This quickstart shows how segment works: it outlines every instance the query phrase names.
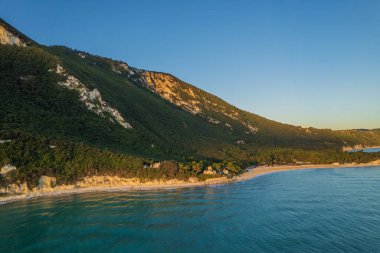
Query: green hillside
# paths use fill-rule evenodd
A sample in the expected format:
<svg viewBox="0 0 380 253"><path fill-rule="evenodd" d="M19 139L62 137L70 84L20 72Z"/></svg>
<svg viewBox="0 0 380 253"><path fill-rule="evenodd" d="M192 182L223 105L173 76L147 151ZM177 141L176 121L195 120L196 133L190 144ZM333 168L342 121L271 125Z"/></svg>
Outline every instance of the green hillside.
<svg viewBox="0 0 380 253"><path fill-rule="evenodd" d="M304 128L279 123L239 109L227 103L221 99L182 81L169 74L142 70L131 67L126 63L59 46L48 47L39 45L0 19L1 38L0 51L0 142L8 139L12 141L25 140L24 146L34 146L32 139L38 142L47 138L50 142L63 142L65 147L72 145L84 157L84 150L97 153L100 157L107 153L107 162L120 155L141 161L166 160L180 161L185 163L204 160L202 167L217 162L227 163L233 161L241 167L249 163L289 163L300 160L318 163L340 161L368 161L374 157L364 154L347 154L339 151L345 146L363 145L367 146L380 145L380 130L356 130L334 131L326 129ZM37 175L48 168L42 169L41 155L29 155L26 164L21 162L25 154L11 157L7 144L0 144L1 164L13 163L32 171ZM67 179L62 160L50 151L48 157L54 157L45 164L52 170L48 173L57 174L58 166L63 181ZM72 156L68 161L75 161L76 167L80 163L76 156ZM81 174L75 174L75 177L84 175L86 170L80 170ZM178 175L193 175L201 172L194 173L179 173ZM25 178L25 174L19 174L18 179ZM112 165L106 171L117 166ZM96 167L102 166L95 162Z"/></svg>
<svg viewBox="0 0 380 253"><path fill-rule="evenodd" d="M116 105L131 122L140 128L156 133L165 141L175 145L180 142L184 145L186 149L191 149L202 155L211 150L216 152L222 150L221 147L236 147L235 142L239 140L244 142L244 149L263 147L287 147L307 149L334 149L339 150L344 146L350 146L359 144L368 145L377 145L380 141L379 131L373 130L360 130L334 131L327 129L302 128L276 122L239 109L227 103L221 99L182 81L169 74L140 70L129 66L125 63L61 47L48 48L51 53L59 57L63 63L76 76L99 89L102 94ZM170 96L166 96L162 89L169 90ZM150 83L146 78L148 74L154 82ZM157 89L158 84L161 80L162 90ZM197 109L200 112L194 113Z"/></svg>

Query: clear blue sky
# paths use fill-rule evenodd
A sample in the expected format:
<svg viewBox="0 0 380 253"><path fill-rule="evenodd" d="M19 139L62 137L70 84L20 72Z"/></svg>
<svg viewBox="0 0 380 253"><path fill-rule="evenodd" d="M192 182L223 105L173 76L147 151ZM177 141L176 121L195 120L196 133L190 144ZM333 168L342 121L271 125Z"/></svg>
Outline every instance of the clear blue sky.
<svg viewBox="0 0 380 253"><path fill-rule="evenodd" d="M220 97L238 107L274 120L297 125L337 129L358 128L380 128L380 1L351 0L300 0L224 1L220 0L210 1L202 0L144 1L42 1L0 0L0 16L38 42L49 45L58 44L125 61L135 67L172 73L180 78Z"/></svg>

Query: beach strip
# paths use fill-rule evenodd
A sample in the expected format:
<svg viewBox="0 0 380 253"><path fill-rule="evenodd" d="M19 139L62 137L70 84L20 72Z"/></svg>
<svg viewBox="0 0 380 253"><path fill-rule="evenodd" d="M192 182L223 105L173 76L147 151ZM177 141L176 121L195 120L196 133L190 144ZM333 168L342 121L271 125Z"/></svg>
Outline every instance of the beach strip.
<svg viewBox="0 0 380 253"><path fill-rule="evenodd" d="M378 160L373 162L360 164L320 164L298 165L288 165L264 166L250 167L242 174L229 179L225 177L212 178L204 181L194 182L186 182L177 180L159 181L139 183L131 183L128 185L119 186L119 185L103 187L105 186L95 186L80 188L76 188L72 186L65 189L59 188L56 190L36 192L25 194L4 196L6 197L0 197L0 204L2 204L13 201L45 196L58 196L64 194L76 194L96 192L115 192L137 190L175 189L180 188L196 187L231 183L249 180L258 176L273 173L295 170L316 169L352 168L358 168L380 166L380 160Z"/></svg>

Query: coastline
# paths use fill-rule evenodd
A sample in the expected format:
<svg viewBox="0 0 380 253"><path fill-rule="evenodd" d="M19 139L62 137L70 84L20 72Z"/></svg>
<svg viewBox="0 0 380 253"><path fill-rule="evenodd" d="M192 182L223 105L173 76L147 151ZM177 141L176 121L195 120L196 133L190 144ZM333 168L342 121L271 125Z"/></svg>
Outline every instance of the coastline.
<svg viewBox="0 0 380 253"><path fill-rule="evenodd" d="M360 145L357 145L353 146L343 147L342 151L348 152L357 151L363 151L367 149L380 149L380 146L368 146Z"/></svg>
<svg viewBox="0 0 380 253"><path fill-rule="evenodd" d="M334 169L343 168L341 169L348 168L356 168L373 167L380 166L380 160L367 163L349 164L320 164L298 165L288 165L266 166L259 166L240 175L235 177L236 181L243 181L247 180L263 175L280 172L296 170L317 169Z"/></svg>
<svg viewBox="0 0 380 253"><path fill-rule="evenodd" d="M288 165L266 166L249 167L246 172L242 174L229 179L225 177L212 178L205 181L192 182L188 182L176 180L160 181L150 181L141 183L137 183L132 180L129 185L104 186L103 185L79 188L75 188L74 186L69 186L65 188L59 187L56 189L48 191L39 191L26 194L14 195L0 197L0 205L10 202L40 197L52 196L53 197L68 194L76 194L100 192L118 192L136 190L174 189L195 187L226 184L244 181L252 179L259 176L273 173L296 170L315 169L358 168L380 166L380 160L379 160L368 163L354 164L321 164L299 165Z"/></svg>

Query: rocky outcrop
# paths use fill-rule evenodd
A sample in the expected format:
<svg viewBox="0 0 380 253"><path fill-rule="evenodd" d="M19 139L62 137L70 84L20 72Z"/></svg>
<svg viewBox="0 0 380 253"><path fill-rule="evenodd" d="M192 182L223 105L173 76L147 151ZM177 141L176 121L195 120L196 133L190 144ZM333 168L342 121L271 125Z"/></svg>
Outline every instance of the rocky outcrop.
<svg viewBox="0 0 380 253"><path fill-rule="evenodd" d="M51 70L64 77L65 80L57 83L60 85L68 89L77 91L79 93L80 99L85 105L88 109L94 112L103 117L108 117L111 122L116 122L115 121L123 127L129 129L133 128L130 123L126 122L118 110L112 107L102 99L100 92L96 89L91 90L79 80L75 77L68 74L66 70L60 65L57 65L56 70Z"/></svg>
<svg viewBox="0 0 380 253"><path fill-rule="evenodd" d="M244 123L244 124L248 129L250 132L250 133L254 134L258 132L259 130L259 128L255 127L254 128L251 124L247 123Z"/></svg>
<svg viewBox="0 0 380 253"><path fill-rule="evenodd" d="M158 94L165 99L182 108L188 111L193 114L197 114L202 112L202 111L199 105L201 101L195 100L196 96L190 87L186 88L182 87L181 82L176 78L170 75L164 73L160 73L145 71L143 73L147 88ZM179 91L184 92L189 95L193 99L185 99L181 98Z"/></svg>
<svg viewBox="0 0 380 253"><path fill-rule="evenodd" d="M16 167L10 164L3 166L0 170L0 174L3 175L7 174L8 173L17 169Z"/></svg>
<svg viewBox="0 0 380 253"><path fill-rule="evenodd" d="M238 145L244 145L245 143L245 141L240 139L238 141L237 139L234 143Z"/></svg>
<svg viewBox="0 0 380 253"><path fill-rule="evenodd" d="M229 107L226 103L220 102L212 102L218 98L212 97L204 92L200 91L195 87L183 82L177 78L169 74L164 73L140 70L135 68L129 67L129 79L142 85L160 96L164 99L189 112L194 115L200 116L212 124L220 125L227 128L232 131L233 129L230 124L221 120L226 117L245 126L247 130L246 133L251 134L256 134L259 130L259 128L254 126L242 119L242 116L239 110ZM219 118L210 117L210 115L219 115Z"/></svg>
<svg viewBox="0 0 380 253"><path fill-rule="evenodd" d="M129 73L130 70L128 65L129 64L121 62L123 63L117 63L112 65L112 69L114 72L118 74Z"/></svg>
<svg viewBox="0 0 380 253"><path fill-rule="evenodd" d="M28 189L27 183L23 183L21 184L11 184L4 188L0 188L0 193L11 194L26 194L30 192L29 187Z"/></svg>
<svg viewBox="0 0 380 253"><path fill-rule="evenodd" d="M56 178L47 176L41 176L39 180L38 189L41 190L50 190L50 189L55 187L57 183L56 180Z"/></svg>
<svg viewBox="0 0 380 253"><path fill-rule="evenodd" d="M115 176L98 176L86 177L80 180L76 184L70 185L58 185L55 177L41 176L39 180L38 186L32 189L29 189L26 183L18 184L10 184L4 188L0 188L0 193L13 194L30 194L34 195L59 192L70 191L77 189L106 189L111 188L130 187L130 188L163 186L178 185L184 185L188 184L201 183L198 179L194 177L189 178L188 181L174 179L164 180L156 180L146 181L136 178L123 178Z"/></svg>
<svg viewBox="0 0 380 253"><path fill-rule="evenodd" d="M377 160L370 162L370 164L375 165L380 165L380 159L378 160Z"/></svg>
<svg viewBox="0 0 380 253"><path fill-rule="evenodd" d="M76 183L76 188L96 188L100 187L104 188L127 187L139 187L146 186L146 187L162 185L174 185L178 184L195 183L200 181L196 178L191 178L187 181L174 179L164 180L161 179L157 180L146 181L136 178L123 178L115 176L93 176L91 177L86 177Z"/></svg>
<svg viewBox="0 0 380 253"><path fill-rule="evenodd" d="M22 41L20 38L9 31L4 27L0 25L0 44L6 44L20 46L26 46L26 44L22 42Z"/></svg>
<svg viewBox="0 0 380 253"><path fill-rule="evenodd" d="M358 150L362 150L368 147L365 147L367 146L360 144L356 144L358 145L348 146L343 146L343 151L349 151Z"/></svg>
<svg viewBox="0 0 380 253"><path fill-rule="evenodd" d="M220 124L221 122L220 121L210 117L208 117L208 122L215 124Z"/></svg>
<svg viewBox="0 0 380 253"><path fill-rule="evenodd" d="M206 179L205 183L208 184L213 184L217 183L219 184L223 183L227 183L229 182L227 177L219 177L215 178L212 178Z"/></svg>

